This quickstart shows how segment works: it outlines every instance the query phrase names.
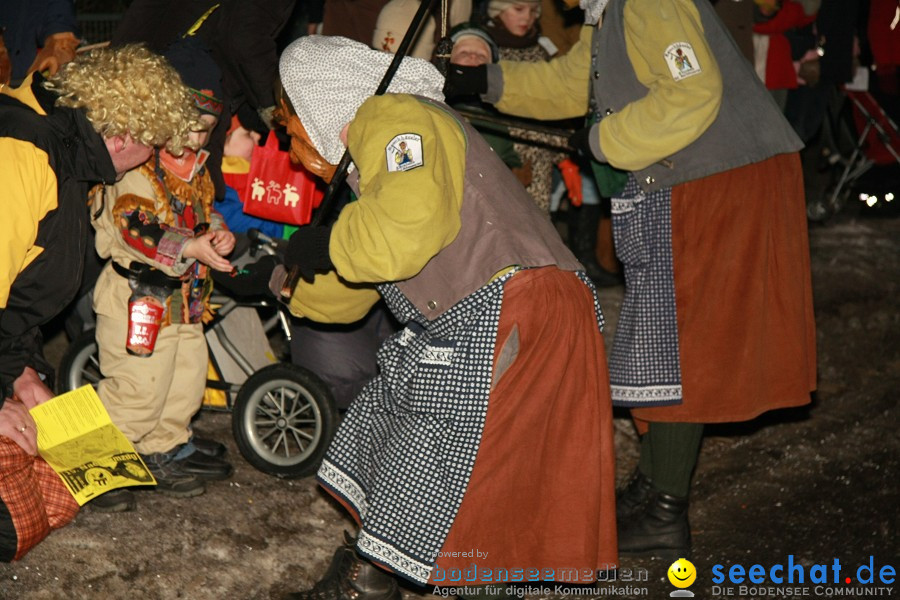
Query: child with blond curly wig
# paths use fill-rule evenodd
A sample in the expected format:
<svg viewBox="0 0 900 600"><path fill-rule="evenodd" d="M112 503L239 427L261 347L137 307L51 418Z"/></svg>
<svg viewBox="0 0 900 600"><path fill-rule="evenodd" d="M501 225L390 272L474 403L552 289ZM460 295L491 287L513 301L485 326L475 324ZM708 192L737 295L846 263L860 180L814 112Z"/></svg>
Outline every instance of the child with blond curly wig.
<svg viewBox="0 0 900 600"><path fill-rule="evenodd" d="M235 239L214 207L214 185L205 161L209 153L186 150L179 157L160 149L142 165L127 174L122 180L95 192L97 208L91 216L96 233L96 254L111 259L99 276L93 292L93 307L97 316L96 335L102 379L97 386L98 394L112 420L143 457L157 483L155 490L186 498L205 492L204 481L225 479L232 474L232 466L221 457L225 447L211 440L198 440L193 434L190 421L201 406L207 375L207 348L202 323L208 315L213 270L228 273L233 267L225 257L234 249ZM192 109L206 126L189 140L204 147L223 110L221 72L206 46L197 38L185 35L166 49L164 56L191 92ZM155 342L146 342L142 329L132 329L133 299L153 295L163 309ZM130 508L137 501L129 489L118 489L91 500L92 509L118 511ZM159 119L181 117L180 104L162 109Z"/></svg>

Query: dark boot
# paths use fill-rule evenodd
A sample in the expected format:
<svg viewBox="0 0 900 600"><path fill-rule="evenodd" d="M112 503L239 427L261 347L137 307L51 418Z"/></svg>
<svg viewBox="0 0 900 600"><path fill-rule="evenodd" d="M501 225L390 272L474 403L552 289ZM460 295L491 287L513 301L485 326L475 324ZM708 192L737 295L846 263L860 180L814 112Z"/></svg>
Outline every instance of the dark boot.
<svg viewBox="0 0 900 600"><path fill-rule="evenodd" d="M154 453L152 454L141 454L142 458L157 482L156 491L179 497L193 497L205 493L205 483L192 474L184 472L180 463L176 462L171 453Z"/></svg>
<svg viewBox="0 0 900 600"><path fill-rule="evenodd" d="M206 455L218 458L224 456L227 450L226 445L211 439L203 438L196 436L192 436L189 442L195 446L196 450Z"/></svg>
<svg viewBox="0 0 900 600"><path fill-rule="evenodd" d="M199 479L209 481L217 481L226 479L233 474L233 466L221 457L217 457L200 451L194 442L190 441L176 448L173 460L180 466L182 472L193 475Z"/></svg>
<svg viewBox="0 0 900 600"><path fill-rule="evenodd" d="M355 540L345 532L345 544L337 549L330 565L323 578L310 589L287 595L286 600L400 600L401 596L396 579L392 576L361 557L354 548Z"/></svg>
<svg viewBox="0 0 900 600"><path fill-rule="evenodd" d="M106 492L98 497L92 499L88 504L94 511L111 513L133 511L136 506L136 502L134 493L127 489L120 488Z"/></svg>
<svg viewBox="0 0 900 600"><path fill-rule="evenodd" d="M583 205L576 208L570 208L569 233L568 244L573 253L585 268L586 275L599 287L609 287L619 285L623 282L620 274L609 272L598 263L596 256L596 247L598 236L598 223L601 217L601 207L597 205Z"/></svg>
<svg viewBox="0 0 900 600"><path fill-rule="evenodd" d="M630 521L620 522L618 535L619 553L623 555L649 555L674 560L681 557L689 558L691 553L691 539L688 518L688 499L676 497L654 490L653 496L647 504L643 512L634 515Z"/></svg>
<svg viewBox="0 0 900 600"><path fill-rule="evenodd" d="M617 523L623 524L631 520L642 512L653 496L654 490L651 480L642 473L640 469L636 468L631 478L624 488L616 491L616 517Z"/></svg>
<svg viewBox="0 0 900 600"><path fill-rule="evenodd" d="M568 212L568 234L567 244L579 261L593 255L597 237L597 227L601 212L599 206L591 205L583 205L578 207L569 207Z"/></svg>

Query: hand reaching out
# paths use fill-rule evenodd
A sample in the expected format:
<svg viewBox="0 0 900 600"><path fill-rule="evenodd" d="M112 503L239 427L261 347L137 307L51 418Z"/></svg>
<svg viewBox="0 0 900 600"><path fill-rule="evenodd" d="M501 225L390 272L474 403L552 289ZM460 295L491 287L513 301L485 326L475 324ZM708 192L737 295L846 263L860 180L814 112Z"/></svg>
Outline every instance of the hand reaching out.
<svg viewBox="0 0 900 600"><path fill-rule="evenodd" d="M233 250L235 246L235 237L233 233L227 230L217 230L212 232L214 237L211 243L218 254L223 257L229 255Z"/></svg>
<svg viewBox="0 0 900 600"><path fill-rule="evenodd" d="M224 272L230 272L232 268L231 263L223 257L213 243L217 234L222 232L214 232L210 231L192 239L185 244L182 254L183 258L193 258L208 266L213 269ZM230 244L229 253L234 246L234 236L228 232L223 232L229 235L230 239L226 236L222 243L226 245Z"/></svg>
<svg viewBox="0 0 900 600"><path fill-rule="evenodd" d="M37 53L34 61L28 70L28 73L48 71L50 75L55 75L62 65L74 60L80 41L72 32L63 32L49 35L45 40L42 48Z"/></svg>

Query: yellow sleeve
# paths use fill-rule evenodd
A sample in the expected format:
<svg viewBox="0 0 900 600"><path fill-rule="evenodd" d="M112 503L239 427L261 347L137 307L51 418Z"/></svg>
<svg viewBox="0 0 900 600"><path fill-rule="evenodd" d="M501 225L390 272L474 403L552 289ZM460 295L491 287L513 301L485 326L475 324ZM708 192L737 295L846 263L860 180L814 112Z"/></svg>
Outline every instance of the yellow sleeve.
<svg viewBox="0 0 900 600"><path fill-rule="evenodd" d="M692 2L684 0L629 0L625 7L625 32L627 52L639 81L650 90L645 97L628 105L624 109L605 118L599 124L600 148L611 165L626 170L639 170L671 155L692 143L713 123L721 104L722 82L718 66L706 42L698 12ZM672 57L679 47L684 49L691 61L687 76L676 75L678 67Z"/></svg>
<svg viewBox="0 0 900 600"><path fill-rule="evenodd" d="M433 105L422 102L411 96L389 94L370 98L361 106L349 127L348 146L360 177L360 198L343 209L333 228L330 240L330 257L339 275L350 282L380 283L405 280L417 274L433 256L453 241L459 231L465 169L466 140L460 125L447 113Z"/></svg>
<svg viewBox="0 0 900 600"><path fill-rule="evenodd" d="M591 38L594 27L584 26L581 30L579 39L567 54L547 62L535 62L501 61L499 64L503 74L503 95L494 106L501 112L513 115L546 120L569 118L583 116L588 112L588 108Z"/></svg>
<svg viewBox="0 0 900 600"><path fill-rule="evenodd" d="M326 323L352 323L364 317L381 296L373 286L360 284L350 284L338 276L335 271L322 274L317 274L313 284L300 280L291 299L289 307L292 314L299 317L305 317L317 322Z"/></svg>
<svg viewBox="0 0 900 600"><path fill-rule="evenodd" d="M0 308L5 308L9 298L10 289L17 276L42 252L42 248L35 245L39 223L47 213L56 208L58 204L56 175L49 166L47 154L30 143L10 138L0 138L0 179L3 183L3 215L0 219Z"/></svg>

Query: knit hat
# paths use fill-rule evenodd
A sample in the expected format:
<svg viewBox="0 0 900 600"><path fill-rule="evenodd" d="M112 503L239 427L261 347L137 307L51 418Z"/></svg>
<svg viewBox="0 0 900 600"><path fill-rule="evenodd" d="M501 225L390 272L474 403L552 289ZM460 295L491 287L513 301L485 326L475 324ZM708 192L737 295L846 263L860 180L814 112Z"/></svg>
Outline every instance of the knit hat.
<svg viewBox="0 0 900 600"><path fill-rule="evenodd" d="M179 74L183 82L190 90L194 98L195 103L200 112L218 117L223 113L223 90L221 80L221 70L202 41L194 37L183 37L172 43L163 54Z"/></svg>
<svg viewBox="0 0 900 600"><path fill-rule="evenodd" d="M541 0L490 0L487 7L487 11L488 17L492 19L498 16L505 9L515 4L534 4L537 8L537 16L539 17L541 13Z"/></svg>
<svg viewBox="0 0 900 600"><path fill-rule="evenodd" d="M374 94L394 56L349 39L337 36L308 35L299 38L290 44L281 55L279 69L283 87L311 142L322 157L331 164L337 164L345 150L339 138L341 129L355 117L356 112L365 100ZM443 102L444 79L432 64L422 59L404 57L388 88L387 93L414 94Z"/></svg>
<svg viewBox="0 0 900 600"><path fill-rule="evenodd" d="M453 44L466 37L476 37L484 41L490 49L492 60L495 64L499 59L499 49L497 44L488 32L481 28L470 23L463 23L453 28L450 32L450 38Z"/></svg>
<svg viewBox="0 0 900 600"><path fill-rule="evenodd" d="M579 0L579 7L585 12L585 25L596 25L598 22L609 0Z"/></svg>

